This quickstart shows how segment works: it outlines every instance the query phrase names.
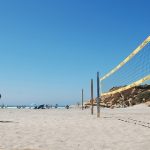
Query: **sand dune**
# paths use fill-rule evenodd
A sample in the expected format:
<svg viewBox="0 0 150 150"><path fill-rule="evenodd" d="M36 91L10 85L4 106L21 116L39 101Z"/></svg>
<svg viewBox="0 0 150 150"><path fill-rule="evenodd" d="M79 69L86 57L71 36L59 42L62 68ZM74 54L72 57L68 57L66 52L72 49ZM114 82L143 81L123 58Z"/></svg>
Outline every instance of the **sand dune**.
<svg viewBox="0 0 150 150"><path fill-rule="evenodd" d="M13 109L0 109L0 149L3 150L68 150L150 150L150 108L142 105L133 107L129 108L109 109L101 109L101 118L97 120L96 115L91 116L89 109L84 111L77 109L64 110L62 109L43 110Z"/></svg>

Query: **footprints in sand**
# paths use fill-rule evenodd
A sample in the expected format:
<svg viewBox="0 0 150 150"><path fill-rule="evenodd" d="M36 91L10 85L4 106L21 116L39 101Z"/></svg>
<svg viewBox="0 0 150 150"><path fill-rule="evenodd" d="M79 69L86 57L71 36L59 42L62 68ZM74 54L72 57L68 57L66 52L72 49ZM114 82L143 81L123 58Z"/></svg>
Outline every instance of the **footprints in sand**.
<svg viewBox="0 0 150 150"><path fill-rule="evenodd" d="M113 118L126 123L129 123L142 126L148 128L150 128L150 122L140 121L141 120L132 119L131 117L125 118L121 117L123 116L118 117L113 115L105 117L102 118L106 118L104 119L108 118L106 119Z"/></svg>
<svg viewBox="0 0 150 150"><path fill-rule="evenodd" d="M120 121L126 122L127 123L131 123L137 125L144 126L142 127L150 128L150 123L149 122L145 122L138 120L137 120L130 118L125 119L119 118L115 118L118 119Z"/></svg>
<svg viewBox="0 0 150 150"><path fill-rule="evenodd" d="M0 121L0 123L13 123L13 121Z"/></svg>

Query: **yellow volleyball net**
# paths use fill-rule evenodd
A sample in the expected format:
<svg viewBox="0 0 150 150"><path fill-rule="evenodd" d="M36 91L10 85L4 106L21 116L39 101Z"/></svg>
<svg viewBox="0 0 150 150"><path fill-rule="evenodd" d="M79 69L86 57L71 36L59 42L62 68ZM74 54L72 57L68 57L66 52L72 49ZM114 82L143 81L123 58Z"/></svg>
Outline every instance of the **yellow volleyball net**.
<svg viewBox="0 0 150 150"><path fill-rule="evenodd" d="M144 83L148 83L150 80L150 36L140 45L126 58L118 65L113 69L101 78L100 79L101 93L102 97L104 95L114 94L118 92L122 92L123 91L131 88L142 84Z"/></svg>

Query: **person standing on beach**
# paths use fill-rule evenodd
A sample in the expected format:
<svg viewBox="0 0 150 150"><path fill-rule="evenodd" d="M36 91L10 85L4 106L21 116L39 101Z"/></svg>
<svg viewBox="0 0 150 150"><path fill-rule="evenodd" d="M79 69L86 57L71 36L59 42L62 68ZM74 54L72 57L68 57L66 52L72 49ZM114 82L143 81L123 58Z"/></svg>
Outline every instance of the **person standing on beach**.
<svg viewBox="0 0 150 150"><path fill-rule="evenodd" d="M65 105L67 106L64 108L69 109L69 105Z"/></svg>
<svg viewBox="0 0 150 150"><path fill-rule="evenodd" d="M56 110L58 108L58 104L56 104L55 106Z"/></svg>

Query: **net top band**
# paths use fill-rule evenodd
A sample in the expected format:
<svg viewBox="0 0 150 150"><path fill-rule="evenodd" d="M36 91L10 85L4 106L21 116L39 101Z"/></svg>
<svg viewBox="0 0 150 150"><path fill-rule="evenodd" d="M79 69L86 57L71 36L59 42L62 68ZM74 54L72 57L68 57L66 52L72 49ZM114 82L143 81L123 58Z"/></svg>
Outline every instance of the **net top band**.
<svg viewBox="0 0 150 150"><path fill-rule="evenodd" d="M147 45L150 41L150 36L146 39L145 40L142 44L141 44L127 57L118 65L108 73L104 76L101 78L100 77L100 81L104 80L105 79L121 68L123 66L131 59L133 58L131 57L133 57Z"/></svg>

